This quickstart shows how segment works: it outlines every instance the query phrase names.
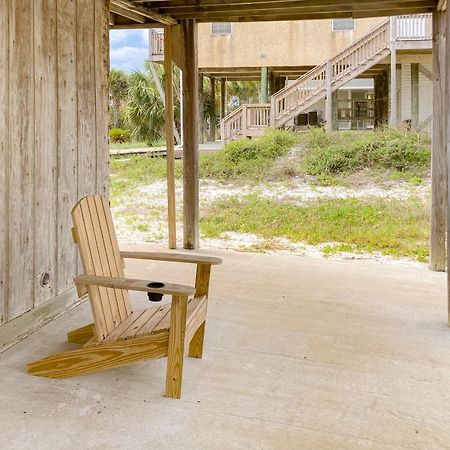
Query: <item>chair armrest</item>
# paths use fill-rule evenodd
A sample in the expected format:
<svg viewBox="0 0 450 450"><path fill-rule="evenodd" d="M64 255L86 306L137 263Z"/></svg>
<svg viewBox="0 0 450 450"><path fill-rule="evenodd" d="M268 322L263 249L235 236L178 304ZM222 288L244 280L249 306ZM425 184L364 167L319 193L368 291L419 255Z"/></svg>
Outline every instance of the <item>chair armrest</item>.
<svg viewBox="0 0 450 450"><path fill-rule="evenodd" d="M222 259L221 258L198 255L179 253L150 252L143 252L121 251L120 253L122 258L127 259L137 259L150 260L163 261L185 263L190 263L210 265L218 265L222 263Z"/></svg>
<svg viewBox="0 0 450 450"><path fill-rule="evenodd" d="M190 286L166 283L160 288L147 286L151 282L148 280L144 280L124 278L105 277L86 275L79 275L74 278L74 283L82 285L92 285L102 287L118 289L138 291L163 294L186 297L195 294L195 288Z"/></svg>

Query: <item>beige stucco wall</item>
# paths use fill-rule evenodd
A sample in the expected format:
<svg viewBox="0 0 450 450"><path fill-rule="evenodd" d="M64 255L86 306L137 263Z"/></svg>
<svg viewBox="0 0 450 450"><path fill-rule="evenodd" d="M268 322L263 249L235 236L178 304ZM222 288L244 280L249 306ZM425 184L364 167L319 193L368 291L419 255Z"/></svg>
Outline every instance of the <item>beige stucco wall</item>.
<svg viewBox="0 0 450 450"><path fill-rule="evenodd" d="M199 24L199 68L212 67L218 68L225 67L299 66L314 66L323 62L372 29L387 18L357 19L355 31L332 31L332 20L299 21L244 23L232 23L232 35L211 35L211 24L203 23Z"/></svg>

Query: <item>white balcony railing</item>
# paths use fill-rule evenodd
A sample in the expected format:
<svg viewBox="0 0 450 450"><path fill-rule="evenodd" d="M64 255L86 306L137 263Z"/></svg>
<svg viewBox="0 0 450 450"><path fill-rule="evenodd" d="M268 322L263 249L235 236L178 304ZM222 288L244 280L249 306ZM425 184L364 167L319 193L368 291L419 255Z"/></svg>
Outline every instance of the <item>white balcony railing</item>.
<svg viewBox="0 0 450 450"><path fill-rule="evenodd" d="M432 14L419 14L417 15L404 15L396 17L396 28L397 40L404 41L413 41L432 40Z"/></svg>

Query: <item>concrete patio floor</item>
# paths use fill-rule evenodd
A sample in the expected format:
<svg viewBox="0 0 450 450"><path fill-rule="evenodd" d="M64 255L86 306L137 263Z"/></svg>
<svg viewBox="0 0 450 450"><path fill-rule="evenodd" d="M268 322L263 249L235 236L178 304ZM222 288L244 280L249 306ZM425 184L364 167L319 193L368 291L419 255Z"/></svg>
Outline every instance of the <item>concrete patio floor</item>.
<svg viewBox="0 0 450 450"><path fill-rule="evenodd" d="M450 330L446 325L445 275L430 272L424 268L394 266L354 261L343 262L288 256L202 251L223 257L224 265L213 269L204 360L185 359L182 400L163 398L166 360L149 361L97 374L62 380L54 380L29 376L24 369L26 362L75 346L65 343L65 332L90 322L90 310L88 302L72 310L0 355L1 398L0 421L0 449L337 449L425 449L450 448ZM191 283L195 267L133 261L128 267L129 276ZM144 293L134 297L135 304L147 304Z"/></svg>

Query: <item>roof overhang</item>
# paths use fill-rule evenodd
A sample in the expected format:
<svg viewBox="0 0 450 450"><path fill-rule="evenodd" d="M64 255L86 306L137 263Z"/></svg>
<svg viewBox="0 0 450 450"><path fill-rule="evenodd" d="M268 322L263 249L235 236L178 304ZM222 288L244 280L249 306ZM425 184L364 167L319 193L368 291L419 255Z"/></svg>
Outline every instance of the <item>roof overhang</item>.
<svg viewBox="0 0 450 450"><path fill-rule="evenodd" d="M438 8L442 9L446 7L446 0L150 0L111 0L111 26L117 28L141 28L174 24L184 19L194 19L200 22L246 22L269 21L305 20L353 17L354 18L379 17L409 14L429 13Z"/></svg>

